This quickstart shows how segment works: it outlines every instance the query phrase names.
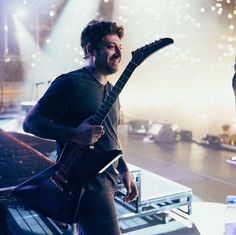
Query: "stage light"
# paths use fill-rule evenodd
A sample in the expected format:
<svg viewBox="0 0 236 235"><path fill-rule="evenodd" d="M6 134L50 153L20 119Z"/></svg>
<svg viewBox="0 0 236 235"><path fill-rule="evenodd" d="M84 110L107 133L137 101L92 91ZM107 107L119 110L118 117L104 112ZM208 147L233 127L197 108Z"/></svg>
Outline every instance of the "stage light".
<svg viewBox="0 0 236 235"><path fill-rule="evenodd" d="M230 24L229 27L230 30L234 30L234 25L232 24Z"/></svg>
<svg viewBox="0 0 236 235"><path fill-rule="evenodd" d="M26 39L26 35L24 33L20 32L19 32L16 34L19 39L21 40L25 40Z"/></svg>
<svg viewBox="0 0 236 235"><path fill-rule="evenodd" d="M99 4L99 0L70 0L66 5L61 13L59 18L57 18L57 23L54 27L51 35L50 36L50 41L46 41L44 48L44 52L48 57L53 59L55 64L58 68L58 73L63 73L66 71L73 70L79 67L77 61L83 58L83 54L78 53L78 48L80 45L80 34L82 30L91 19L94 19L97 13ZM63 47L67 50L62 50ZM60 50L60 55L58 53Z"/></svg>
<svg viewBox="0 0 236 235"><path fill-rule="evenodd" d="M4 31L8 31L8 26L6 25L4 25Z"/></svg>
<svg viewBox="0 0 236 235"><path fill-rule="evenodd" d="M20 15L24 16L23 11L15 13L14 21L15 23L20 51L24 61L23 65L25 72L25 82L23 85L22 100L34 99L31 91L31 95L29 94L33 83L51 80L68 70L78 69L78 64L83 67L83 54L78 48L80 44L80 34L83 28L97 13L99 0L89 0L70 0L62 11L56 25L54 25L53 31L49 38L45 39L45 44L42 49L40 48L39 41L34 39L30 33L26 29L20 20ZM46 86L41 88L36 97L37 100L45 91ZM56 11L52 10L49 13L49 17L53 17ZM19 35L23 35L26 39L20 40ZM75 22L79 22L79 24L75 24ZM62 48L66 48L66 50L62 50Z"/></svg>
<svg viewBox="0 0 236 235"><path fill-rule="evenodd" d="M24 18L26 15L26 10L22 8L23 9L19 9L13 14L13 18L14 17Z"/></svg>
<svg viewBox="0 0 236 235"><path fill-rule="evenodd" d="M22 23L18 18L19 17L15 17L14 20L14 22L16 30L16 34L20 51L21 55L24 59L23 61L26 63L24 67L25 71L27 71L29 66L31 63L32 58L36 58L36 53L38 45L36 43L33 37L32 36L26 29ZM27 65L28 63L28 66Z"/></svg>
<svg viewBox="0 0 236 235"><path fill-rule="evenodd" d="M218 15L221 15L223 10L221 9L223 8L219 8L218 12L217 10Z"/></svg>
<svg viewBox="0 0 236 235"><path fill-rule="evenodd" d="M49 14L51 17L55 16L55 13L52 9L49 13Z"/></svg>
<svg viewBox="0 0 236 235"><path fill-rule="evenodd" d="M213 5L211 8L212 11L215 11L216 9L215 5L214 7Z"/></svg>
<svg viewBox="0 0 236 235"><path fill-rule="evenodd" d="M15 16L14 21L19 48L22 59L22 63L24 71L25 77L24 83L21 85L23 86L18 89L22 89L21 100L31 100L34 98L31 92L32 88L32 84L39 82L46 81L57 74L54 64L50 64L50 70L49 65L48 58L42 51L32 35L28 32L24 25L19 19L19 18ZM40 91L40 96L44 92L43 87Z"/></svg>
<svg viewBox="0 0 236 235"><path fill-rule="evenodd" d="M12 59L8 56L4 58L4 63L9 63L11 60Z"/></svg>

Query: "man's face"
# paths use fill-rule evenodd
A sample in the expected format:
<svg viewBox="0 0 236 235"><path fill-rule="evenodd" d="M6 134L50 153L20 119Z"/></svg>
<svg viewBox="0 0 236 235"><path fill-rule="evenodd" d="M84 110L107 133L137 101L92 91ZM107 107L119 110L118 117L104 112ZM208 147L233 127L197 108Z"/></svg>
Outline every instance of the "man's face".
<svg viewBox="0 0 236 235"><path fill-rule="evenodd" d="M108 75L117 72L119 63L120 63L121 59L121 41L119 37L115 34L107 34L103 39L101 43L95 53L95 62L96 66L103 74Z"/></svg>

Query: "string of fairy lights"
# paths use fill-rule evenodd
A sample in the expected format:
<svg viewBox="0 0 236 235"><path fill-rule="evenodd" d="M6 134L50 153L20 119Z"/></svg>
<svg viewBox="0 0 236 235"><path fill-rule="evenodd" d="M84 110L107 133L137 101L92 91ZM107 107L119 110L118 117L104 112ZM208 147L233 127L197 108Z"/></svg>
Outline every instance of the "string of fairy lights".
<svg viewBox="0 0 236 235"><path fill-rule="evenodd" d="M211 66L212 69L217 68L232 68L230 61L224 62L224 59L234 57L236 53L236 34L235 36L236 1L225 0L205 1L199 1L196 5L196 2L183 0L184 1L172 0L168 1L168 5L163 1L148 1L145 4L141 1L137 0L134 8L129 7L127 2L121 0L117 5L119 8L120 15L117 15L118 19L124 24L128 24L131 18L135 16L136 19L135 24L140 28L145 28L149 24L159 24L156 32L154 27L150 32L143 35L149 41L157 35L161 27L160 25L164 25L162 32L173 33L174 38L186 40L192 35L191 34L197 37L201 37L199 35L204 34L202 37L206 37L209 41L217 41L215 50L218 50L218 61ZM197 56L189 50L180 49L180 47L173 47L172 52L173 68L179 68L180 66L175 62L180 59L185 61L192 65L200 63L201 56ZM146 18L152 19L149 22ZM121 6L120 2L125 3ZM171 26L166 25L167 23Z"/></svg>

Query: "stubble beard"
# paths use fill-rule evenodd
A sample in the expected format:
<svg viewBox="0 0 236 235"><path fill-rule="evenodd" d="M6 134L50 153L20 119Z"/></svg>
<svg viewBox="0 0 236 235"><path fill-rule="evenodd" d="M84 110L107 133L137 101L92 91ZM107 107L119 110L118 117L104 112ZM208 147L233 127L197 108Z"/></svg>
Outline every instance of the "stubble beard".
<svg viewBox="0 0 236 235"><path fill-rule="evenodd" d="M115 66L113 66L109 64L107 64L106 69L106 74L109 75L113 74L117 72L119 67L118 64Z"/></svg>

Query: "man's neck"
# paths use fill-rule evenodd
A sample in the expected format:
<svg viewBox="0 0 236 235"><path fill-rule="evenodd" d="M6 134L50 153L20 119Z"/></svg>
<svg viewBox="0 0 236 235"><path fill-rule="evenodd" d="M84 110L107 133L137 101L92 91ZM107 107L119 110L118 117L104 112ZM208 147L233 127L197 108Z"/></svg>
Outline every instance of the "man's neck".
<svg viewBox="0 0 236 235"><path fill-rule="evenodd" d="M89 71L87 72L91 73L94 78L100 83L104 85L106 85L107 81L107 76L97 69L96 68L95 66L88 65L84 67Z"/></svg>

